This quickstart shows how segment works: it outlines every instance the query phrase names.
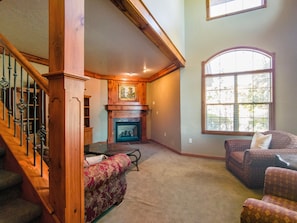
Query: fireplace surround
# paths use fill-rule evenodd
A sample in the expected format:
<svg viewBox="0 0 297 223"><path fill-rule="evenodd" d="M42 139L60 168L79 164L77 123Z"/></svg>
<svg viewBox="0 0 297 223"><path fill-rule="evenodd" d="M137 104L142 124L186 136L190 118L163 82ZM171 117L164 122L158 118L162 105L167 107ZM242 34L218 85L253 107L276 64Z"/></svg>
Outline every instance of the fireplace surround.
<svg viewBox="0 0 297 223"><path fill-rule="evenodd" d="M106 109L108 112L108 143L130 142L133 141L140 141L142 142L147 140L146 133L146 116L149 109L147 105L106 105ZM134 134L135 130L137 134L137 138ZM133 132L133 137L131 132L131 131Z"/></svg>

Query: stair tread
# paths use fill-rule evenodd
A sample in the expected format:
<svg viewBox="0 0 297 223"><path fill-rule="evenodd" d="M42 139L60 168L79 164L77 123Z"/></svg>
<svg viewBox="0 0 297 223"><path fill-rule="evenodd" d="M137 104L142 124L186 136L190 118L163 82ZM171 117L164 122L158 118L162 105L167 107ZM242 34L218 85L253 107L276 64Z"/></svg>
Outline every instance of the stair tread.
<svg viewBox="0 0 297 223"><path fill-rule="evenodd" d="M22 176L16 173L8 171L1 169L0 170L0 190L3 190L16 185L22 182Z"/></svg>
<svg viewBox="0 0 297 223"><path fill-rule="evenodd" d="M29 202L22 199L14 199L4 204L0 205L0 223L8 223L6 222L13 223L27 223L31 222L36 219L41 215L42 211L41 207L35 204Z"/></svg>

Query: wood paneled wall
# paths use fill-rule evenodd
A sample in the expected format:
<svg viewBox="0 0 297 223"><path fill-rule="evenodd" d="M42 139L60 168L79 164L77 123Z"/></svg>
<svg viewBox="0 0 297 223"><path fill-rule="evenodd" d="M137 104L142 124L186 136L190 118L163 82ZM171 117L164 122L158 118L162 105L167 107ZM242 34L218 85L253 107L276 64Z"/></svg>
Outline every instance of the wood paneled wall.
<svg viewBox="0 0 297 223"><path fill-rule="evenodd" d="M111 105L145 105L146 103L146 82L128 82L113 80L108 80L108 104ZM135 87L135 94L136 92L135 100L121 100L119 96L120 86L131 86Z"/></svg>
<svg viewBox="0 0 297 223"><path fill-rule="evenodd" d="M106 109L108 112L108 143L115 143L115 133L113 120L116 118L139 118L141 123L141 141L146 141L146 116L149 109L148 105L146 105L146 82L126 82L114 80L108 80L108 105L106 105ZM132 86L135 91L135 97L127 99L123 99L120 94L120 90L122 86L128 86L128 87Z"/></svg>

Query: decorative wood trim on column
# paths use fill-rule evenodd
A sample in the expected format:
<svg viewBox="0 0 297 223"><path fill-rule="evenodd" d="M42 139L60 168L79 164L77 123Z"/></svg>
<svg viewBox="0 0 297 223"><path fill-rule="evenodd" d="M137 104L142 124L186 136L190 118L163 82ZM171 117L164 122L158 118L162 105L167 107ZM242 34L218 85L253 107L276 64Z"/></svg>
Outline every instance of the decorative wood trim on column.
<svg viewBox="0 0 297 223"><path fill-rule="evenodd" d="M80 0L49 0L49 67L50 73L45 75L49 80L49 123L50 167L49 198L55 213L61 222L68 222L75 223L84 222L84 189L83 164L83 141L84 127L83 123L84 93L84 82L86 79L84 73L84 1Z"/></svg>

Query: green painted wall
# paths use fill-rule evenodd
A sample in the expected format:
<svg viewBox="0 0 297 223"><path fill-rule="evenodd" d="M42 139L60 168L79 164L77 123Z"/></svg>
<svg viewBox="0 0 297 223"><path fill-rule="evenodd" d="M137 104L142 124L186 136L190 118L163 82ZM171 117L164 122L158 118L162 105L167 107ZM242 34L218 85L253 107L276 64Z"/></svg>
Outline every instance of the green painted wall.
<svg viewBox="0 0 297 223"><path fill-rule="evenodd" d="M151 116L151 138L176 150L185 153L219 157L225 157L224 140L228 138L242 138L242 137L201 134L201 62L206 60L214 54L224 49L241 46L247 46L259 48L276 54L275 100L276 106L276 128L297 134L297 120L295 116L297 112L297 105L295 97L297 90L295 86L297 82L297 46L296 42L297 36L297 27L295 23L297 19L297 1L293 0L279 1L267 1L269 7L261 9L213 20L206 22L206 1L184 0L184 7L180 7L180 14L175 7L165 7L172 2L160 2L156 0L146 0L145 3L154 16L159 20L163 28L181 52L185 52L186 66L180 70L180 79L170 79L166 76L151 84L149 101L149 105L154 101L162 101L162 108L169 107L176 102L176 96L172 94L159 94L155 91L161 87L166 88L166 86L179 84L180 100L179 110L176 115L180 115L180 128L176 128L176 123L160 118L156 119ZM184 29L178 22L174 32L170 20L182 19L181 15L184 15ZM168 116L173 117L177 109L167 109ZM180 133L181 147L173 143ZM164 137L164 130L171 129L174 133ZM176 29L180 31L180 36L176 35ZM175 0L172 4L177 4L181 1ZM181 43L184 35L184 49ZM154 107L151 114L154 115Z"/></svg>
<svg viewBox="0 0 297 223"><path fill-rule="evenodd" d="M150 122L150 138L166 146L179 152L181 151L181 137L180 96L180 73L178 69L169 75L155 81L148 85L149 95L148 99L151 110L149 114Z"/></svg>
<svg viewBox="0 0 297 223"><path fill-rule="evenodd" d="M296 101L297 89L295 86L297 82L297 44L295 43L297 38L297 27L295 23L297 19L297 1L292 0L280 1L268 1L268 7L263 9L253 11L209 21L206 21L206 16L205 1L189 0L185 0L185 19L186 67L181 72L181 130L182 152L189 153L216 156L224 156L225 153L223 145L225 139L236 137L228 136L207 135L201 134L201 62L207 59L217 52L227 48L242 46L247 46L256 47L276 54L276 76L275 80L276 110L276 128L297 134L297 120L295 115L297 112L297 105ZM189 138L193 138L193 143L189 143Z"/></svg>
<svg viewBox="0 0 297 223"><path fill-rule="evenodd" d="M85 82L85 94L91 96L90 101L90 124L92 128L93 126L93 142L105 142L107 139L107 127L108 129L107 121L108 123L107 111L105 110L105 106L108 102L108 92L107 81L105 80L100 80L92 78L91 78Z"/></svg>

